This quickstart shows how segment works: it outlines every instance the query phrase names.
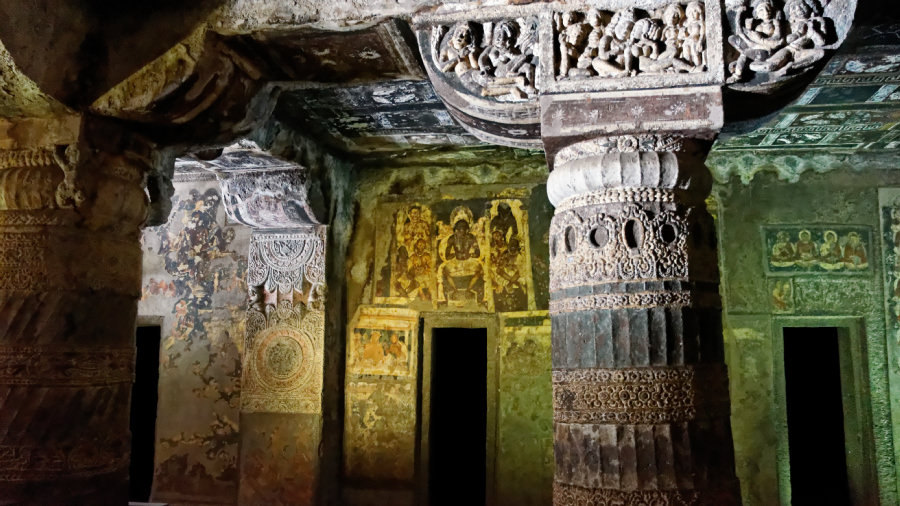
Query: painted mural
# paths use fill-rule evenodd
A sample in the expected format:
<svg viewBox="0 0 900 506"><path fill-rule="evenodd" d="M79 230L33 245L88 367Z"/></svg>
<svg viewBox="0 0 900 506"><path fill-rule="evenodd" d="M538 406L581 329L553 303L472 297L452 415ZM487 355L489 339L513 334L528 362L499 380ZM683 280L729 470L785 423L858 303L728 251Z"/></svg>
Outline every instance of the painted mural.
<svg viewBox="0 0 900 506"><path fill-rule="evenodd" d="M415 473L417 370L418 338L418 312L405 308L362 307L351 324L348 340L348 362L346 380L345 434L344 443L344 472L347 477L363 484L376 480L411 483Z"/></svg>
<svg viewBox="0 0 900 506"><path fill-rule="evenodd" d="M143 237L145 281L139 311L140 316L162 317L160 360L159 402L153 499L178 504L212 503L235 504L237 494L237 472L241 363L241 341L244 331L246 259L248 231L226 223L216 181L194 181L177 184L172 213L166 225L147 229Z"/></svg>
<svg viewBox="0 0 900 506"><path fill-rule="evenodd" d="M856 273L870 270L869 255L871 248L871 234L869 229L865 227L827 226L774 226L763 228L765 249L768 253L766 268L770 274L789 273Z"/></svg>
<svg viewBox="0 0 900 506"><path fill-rule="evenodd" d="M789 314L794 312L794 287L792 278L776 278L769 280L769 290L771 294L772 312L778 314Z"/></svg>
<svg viewBox="0 0 900 506"><path fill-rule="evenodd" d="M534 297L528 229L528 213L522 201L517 199L480 199L467 201L441 201L428 205L418 202L403 204L383 204L378 215L383 221L378 224L378 233L387 233L390 240L378 242L379 246L387 245L387 251L377 251L377 257L384 259L376 286L375 302L438 309L496 311L502 312L534 309Z"/></svg>

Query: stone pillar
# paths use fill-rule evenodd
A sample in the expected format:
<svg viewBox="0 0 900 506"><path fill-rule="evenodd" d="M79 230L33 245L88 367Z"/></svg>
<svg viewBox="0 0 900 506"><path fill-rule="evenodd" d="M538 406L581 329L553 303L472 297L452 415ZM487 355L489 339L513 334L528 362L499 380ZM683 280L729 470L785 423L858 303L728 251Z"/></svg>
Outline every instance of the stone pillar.
<svg viewBox="0 0 900 506"><path fill-rule="evenodd" d="M241 430L238 504L243 505L313 505L318 500L320 475L320 446L322 439L322 400L325 321L324 301L326 227L318 221L324 213L317 199L308 197L310 181L308 169L265 153L252 143L245 141L225 149L220 157L208 163L219 179L227 212L231 219L253 227L248 262L247 280L249 299L242 363Z"/></svg>
<svg viewBox="0 0 900 506"><path fill-rule="evenodd" d="M702 162L705 150L696 142L668 135L602 137L570 145L557 152L547 191L556 209L550 229L550 274L555 450L554 504L558 506L582 504L739 504L739 488L734 472L727 377L724 362L714 224L704 205L712 181Z"/></svg>
<svg viewBox="0 0 900 506"><path fill-rule="evenodd" d="M147 216L147 199L143 189L144 169L123 156L105 154L72 144L0 151L0 499L3 504L41 505L58 504L126 504L128 499L129 429L129 400L133 378L135 320L141 280L141 253L138 230Z"/></svg>

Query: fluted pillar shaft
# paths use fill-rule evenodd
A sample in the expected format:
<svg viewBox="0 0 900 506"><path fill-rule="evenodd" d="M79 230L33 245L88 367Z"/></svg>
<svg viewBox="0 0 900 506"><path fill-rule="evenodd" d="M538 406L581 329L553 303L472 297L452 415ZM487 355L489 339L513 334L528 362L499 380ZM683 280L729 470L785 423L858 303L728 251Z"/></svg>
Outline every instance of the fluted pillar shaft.
<svg viewBox="0 0 900 506"><path fill-rule="evenodd" d="M0 152L0 499L1 504L45 505L66 504L126 504L128 499L129 425L129 400L133 378L135 319L141 279L139 228L147 215L147 200L142 189L143 170L121 156L92 154L88 161L75 144Z"/></svg>
<svg viewBox="0 0 900 506"><path fill-rule="evenodd" d="M739 504L739 493L734 471L727 379L724 363L714 224L703 203L710 188L710 178L702 162L703 151L693 142L666 136L620 137L581 142L559 151L548 184L548 193L556 208L550 231L550 272L555 450L554 504L558 506L582 504Z"/></svg>

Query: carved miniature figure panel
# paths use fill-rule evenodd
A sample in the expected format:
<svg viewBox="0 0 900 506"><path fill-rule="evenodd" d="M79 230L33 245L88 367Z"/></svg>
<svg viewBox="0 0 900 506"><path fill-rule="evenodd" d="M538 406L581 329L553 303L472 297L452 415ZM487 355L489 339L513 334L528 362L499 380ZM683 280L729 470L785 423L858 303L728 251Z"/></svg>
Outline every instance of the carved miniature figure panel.
<svg viewBox="0 0 900 506"><path fill-rule="evenodd" d="M376 275L375 302L408 305L424 309L439 309L495 311L517 311L535 308L528 236L528 214L524 203L517 199L480 200L468 201L442 201L428 205L420 203L396 204L382 204L377 233L387 234L389 239L377 241L376 258L384 262Z"/></svg>
<svg viewBox="0 0 900 506"><path fill-rule="evenodd" d="M841 43L849 30L856 4L854 0L731 0L725 2L729 33L727 37L727 82L737 90L762 91L810 69Z"/></svg>
<svg viewBox="0 0 900 506"><path fill-rule="evenodd" d="M535 96L537 92L536 84L538 23L536 15L512 19L503 19L480 22L470 21L459 21L451 25L436 25L431 28L430 47L434 64L441 73L452 75L454 81L471 92L481 96L510 101L522 100Z"/></svg>
<svg viewBox="0 0 900 506"><path fill-rule="evenodd" d="M770 274L791 273L823 273L850 274L870 271L869 255L871 254L871 231L866 227L850 227L842 225L826 226L768 226L763 228L763 233L767 257L766 268Z"/></svg>
<svg viewBox="0 0 900 506"><path fill-rule="evenodd" d="M721 61L719 51L715 49L720 38L717 20L718 8L717 2L692 1L674 2L646 8L627 7L616 10L607 10L594 7L557 12L553 13L552 30L555 50L553 67L550 74L557 83L590 79L609 79L602 87L617 88L632 88L649 87L628 79L638 76L665 76L670 85L711 83L710 70L717 71ZM600 89L597 84L589 84L590 89Z"/></svg>

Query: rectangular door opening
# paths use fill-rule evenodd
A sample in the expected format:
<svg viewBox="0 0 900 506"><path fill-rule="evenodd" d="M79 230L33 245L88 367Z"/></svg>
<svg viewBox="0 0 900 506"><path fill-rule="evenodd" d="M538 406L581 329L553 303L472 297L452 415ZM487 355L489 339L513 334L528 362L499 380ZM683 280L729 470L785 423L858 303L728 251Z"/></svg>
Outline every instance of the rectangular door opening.
<svg viewBox="0 0 900 506"><path fill-rule="evenodd" d="M784 365L790 470L791 506L824 505L851 505L845 445L844 413L842 400L839 332L837 327L784 327Z"/></svg>
<svg viewBox="0 0 900 506"><path fill-rule="evenodd" d="M150 499L154 469L155 429L157 414L159 367L159 357L161 337L161 326L138 326L136 332L136 345L135 378L132 388L130 415L131 447L131 456L129 472L130 484L130 501L145 502Z"/></svg>
<svg viewBox="0 0 900 506"><path fill-rule="evenodd" d="M429 501L432 506L485 505L486 485L487 377L487 328L434 328L432 338L429 449Z"/></svg>

